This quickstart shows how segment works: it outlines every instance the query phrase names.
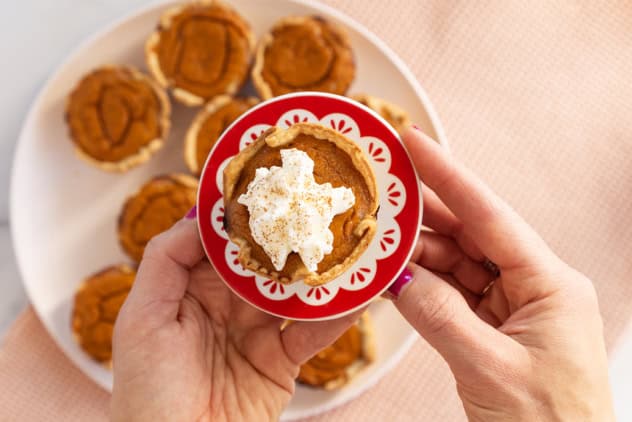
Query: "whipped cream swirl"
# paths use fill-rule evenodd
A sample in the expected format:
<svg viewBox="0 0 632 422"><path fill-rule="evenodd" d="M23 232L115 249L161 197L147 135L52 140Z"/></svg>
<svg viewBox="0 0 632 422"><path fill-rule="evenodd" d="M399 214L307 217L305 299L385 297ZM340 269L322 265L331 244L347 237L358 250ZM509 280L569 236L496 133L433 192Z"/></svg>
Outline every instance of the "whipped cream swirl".
<svg viewBox="0 0 632 422"><path fill-rule="evenodd" d="M330 183L320 184L316 183L313 173L314 163L306 153L297 149L285 149L281 151L282 167L258 168L254 178L247 187L247 191L238 198L239 203L247 206L250 215L249 224L253 238L264 250L271 260L277 272L282 270L290 253L297 252L309 272L315 272L319 262L333 250L333 234L328 228L335 216L348 210L356 201L351 189L344 187L333 188Z"/></svg>

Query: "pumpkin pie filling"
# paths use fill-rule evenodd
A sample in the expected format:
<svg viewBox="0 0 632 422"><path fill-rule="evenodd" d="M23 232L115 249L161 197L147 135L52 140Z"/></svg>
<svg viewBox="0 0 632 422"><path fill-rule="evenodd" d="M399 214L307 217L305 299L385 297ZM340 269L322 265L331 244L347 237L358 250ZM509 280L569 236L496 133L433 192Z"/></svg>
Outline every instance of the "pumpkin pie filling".
<svg viewBox="0 0 632 422"><path fill-rule="evenodd" d="M251 146L252 150L248 158L242 157L229 163L225 171L224 199L225 205L224 225L228 234L240 247L240 260L245 267L257 272L265 274L282 282L288 283L304 277L304 283L316 285L323 284L344 271L367 247L375 231L375 218L377 211L377 195L373 173L366 161L358 163L362 153L354 143L352 151L358 154L354 157L326 137L333 130L314 124L302 123L293 126L294 130L288 142L274 146L268 144L268 138L275 133L276 127L266 132ZM333 250L318 263L316 274L308 274L299 255L294 252L290 253L282 270L276 271L270 258L259 244L253 238L249 224L249 212L247 207L239 203L237 199L246 192L250 183L255 177L256 169L282 165L280 151L292 148L305 152L314 163L314 179L318 184L329 183L335 188L346 187L351 189L355 198L353 206L345 212L334 217L329 227L333 235Z"/></svg>
<svg viewBox="0 0 632 422"><path fill-rule="evenodd" d="M369 314L365 313L358 322L351 327L331 345L323 349L301 366L297 380L301 383L316 387L321 387L327 389L332 389L340 387L345 384L363 367L372 362L374 357L372 332L370 328Z"/></svg>
<svg viewBox="0 0 632 422"><path fill-rule="evenodd" d="M172 174L156 177L148 182L133 196L127 200L119 217L118 230L119 241L125 252L138 263L142 258L145 247L152 238L168 229L185 215L195 205L197 192L197 179L187 175L179 174Z"/></svg>
<svg viewBox="0 0 632 422"><path fill-rule="evenodd" d="M170 108L168 100L160 88L146 76L132 68L111 66L98 69L84 77L69 96L66 112L66 118L72 139L81 155L105 170L125 170L147 159L150 154L161 146L168 132Z"/></svg>
<svg viewBox="0 0 632 422"><path fill-rule="evenodd" d="M200 174L208 156L212 148L220 136L229 125L257 102L256 98L235 98L228 96L220 96L215 98L201 110L195 118L187 133L185 140L185 161L190 171L196 175Z"/></svg>
<svg viewBox="0 0 632 422"><path fill-rule="evenodd" d="M324 91L342 95L347 91L355 76L355 67L352 50L345 35L341 30L319 17L288 17L278 22L271 31L262 40L257 50L256 61L253 71L253 78L256 88L264 99L287 93L299 91Z"/></svg>
<svg viewBox="0 0 632 422"><path fill-rule="evenodd" d="M254 41L250 28L244 19L234 11L218 1L195 3L170 10L163 15L157 30L149 39L146 46L146 53L149 67L156 78L164 87L171 87L176 98L188 105L199 105L217 95L224 94L234 94L244 83L248 73Z"/></svg>
<svg viewBox="0 0 632 422"><path fill-rule="evenodd" d="M110 363L112 355L112 339L113 327L120 309L124 302L132 286L136 273L133 269L124 264L107 268L91 276L85 280L76 293L72 318L72 330L78 343L91 357L100 362Z"/></svg>

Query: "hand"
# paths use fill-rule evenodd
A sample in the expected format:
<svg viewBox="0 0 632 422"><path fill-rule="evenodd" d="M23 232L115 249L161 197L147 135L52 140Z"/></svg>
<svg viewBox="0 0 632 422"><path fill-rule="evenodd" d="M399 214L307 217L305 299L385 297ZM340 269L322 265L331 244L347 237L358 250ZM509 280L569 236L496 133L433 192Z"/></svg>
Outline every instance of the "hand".
<svg viewBox="0 0 632 422"><path fill-rule="evenodd" d="M434 142L417 130L409 129L404 138L424 185L424 225L433 230L422 232L408 270L390 291L397 297L394 302L401 313L444 358L453 373L466 414L471 421L542 420L585 421L614 421L601 319L594 287L587 278L561 261L527 223L471 173L464 168ZM489 260L497 265L499 272L495 270Z"/></svg>
<svg viewBox="0 0 632 422"><path fill-rule="evenodd" d="M265 314L242 301L231 292L219 278L205 258L198 234L196 221L186 219L177 223L173 228L153 239L147 247L134 284L116 322L113 344L114 383L110 414L115 421L200 421L277 420L292 396L299 365L340 336L359 317L359 312L337 320L311 323L297 321L281 331L282 319Z"/></svg>

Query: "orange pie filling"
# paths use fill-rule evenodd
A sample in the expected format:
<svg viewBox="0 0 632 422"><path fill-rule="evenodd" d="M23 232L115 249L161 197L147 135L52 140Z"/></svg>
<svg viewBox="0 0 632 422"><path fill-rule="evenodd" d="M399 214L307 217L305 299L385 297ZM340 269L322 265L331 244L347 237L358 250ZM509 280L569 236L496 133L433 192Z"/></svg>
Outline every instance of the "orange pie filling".
<svg viewBox="0 0 632 422"><path fill-rule="evenodd" d="M338 388L345 384L359 371L374 360L374 341L369 313L365 313L357 323L352 326L332 344L322 350L301 366L297 381L315 387L330 389Z"/></svg>
<svg viewBox="0 0 632 422"><path fill-rule="evenodd" d="M257 100L253 98L234 98L227 96L221 96L214 99L203 109L198 113L186 135L185 146L185 160L188 167L194 174L199 175L211 150L220 136L230 124L255 104Z"/></svg>
<svg viewBox="0 0 632 422"><path fill-rule="evenodd" d="M83 78L71 94L67 106L66 117L72 139L81 155L107 170L124 170L143 161L149 153L157 149L161 144L168 131L170 107L165 95L158 86L147 77L132 68L120 67L105 67L94 71Z"/></svg>
<svg viewBox="0 0 632 422"><path fill-rule="evenodd" d="M255 66L253 70L253 80L261 96L265 99L287 93L301 91L323 91L342 95L346 93L355 76L355 67L353 53L346 37L341 30L319 17L290 17L282 20L263 38L258 48Z"/></svg>
<svg viewBox="0 0 632 422"><path fill-rule="evenodd" d="M188 105L200 105L218 94L234 94L243 84L247 78L254 41L249 26L241 16L231 9L215 1L191 4L171 10L164 14L157 30L149 39L146 46L148 64L157 80L165 87L171 87L176 98Z"/></svg>
<svg viewBox="0 0 632 422"><path fill-rule="evenodd" d="M147 183L133 196L127 200L119 217L118 230L120 244L126 253L137 262L141 260L146 245L153 237L168 229L185 215L196 204L197 180L193 177L181 174L172 174L154 178Z"/></svg>
<svg viewBox="0 0 632 422"><path fill-rule="evenodd" d="M125 265L120 265L107 268L85 280L75 295L74 307L72 317L72 329L76 339L81 347L95 360L106 363L111 361L112 353L112 339L113 327L120 309L126 298L132 286L136 273L133 269Z"/></svg>

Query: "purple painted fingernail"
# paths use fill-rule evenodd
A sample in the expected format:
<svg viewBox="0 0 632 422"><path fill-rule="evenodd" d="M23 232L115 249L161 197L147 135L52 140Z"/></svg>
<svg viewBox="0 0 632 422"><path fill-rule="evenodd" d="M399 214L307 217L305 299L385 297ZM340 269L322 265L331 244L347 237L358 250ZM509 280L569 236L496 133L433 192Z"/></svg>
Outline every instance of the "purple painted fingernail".
<svg viewBox="0 0 632 422"><path fill-rule="evenodd" d="M395 298L399 297L401 291L407 284L413 280L413 275L411 271L407 268L405 268L396 280L389 286L388 290Z"/></svg>
<svg viewBox="0 0 632 422"><path fill-rule="evenodd" d="M195 219L197 216L197 207L196 205L192 207L185 216L185 219Z"/></svg>

